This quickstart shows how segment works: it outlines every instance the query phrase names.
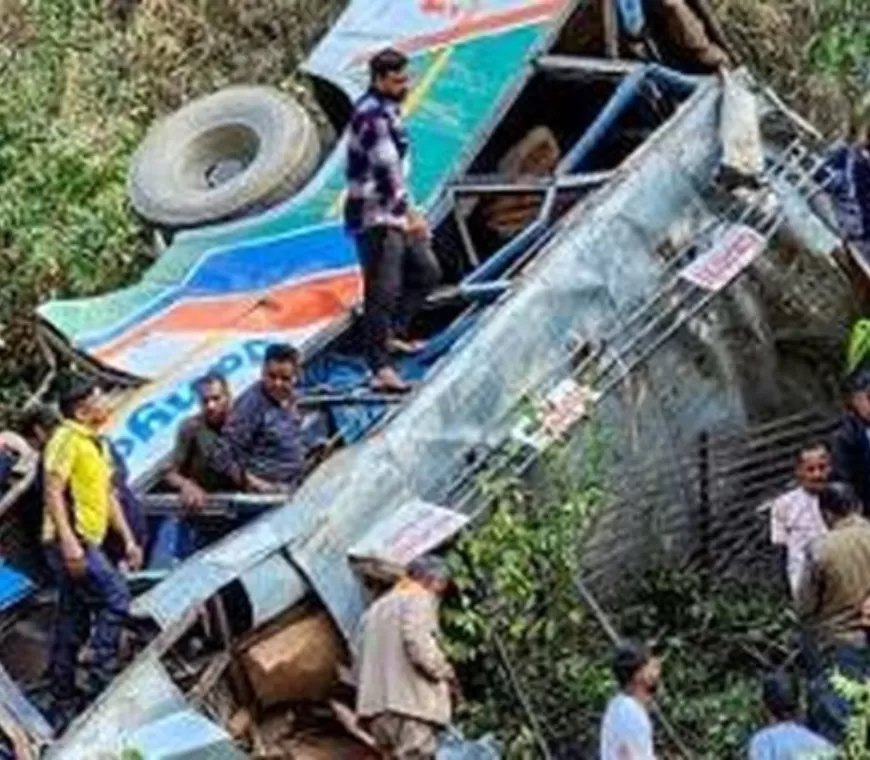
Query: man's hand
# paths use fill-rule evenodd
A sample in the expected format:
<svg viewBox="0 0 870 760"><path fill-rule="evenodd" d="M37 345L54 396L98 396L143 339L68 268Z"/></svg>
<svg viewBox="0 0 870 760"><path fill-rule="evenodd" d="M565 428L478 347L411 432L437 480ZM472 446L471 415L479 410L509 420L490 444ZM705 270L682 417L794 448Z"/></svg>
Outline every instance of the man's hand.
<svg viewBox="0 0 870 760"><path fill-rule="evenodd" d="M79 580L85 577L87 570L87 565L85 552L81 544L76 541L70 541L61 544L61 552L64 566L69 576L75 580Z"/></svg>
<svg viewBox="0 0 870 760"><path fill-rule="evenodd" d="M128 569L134 572L140 569L143 564L143 553L141 549L135 541L127 542L125 549L125 559Z"/></svg>
<svg viewBox="0 0 870 760"><path fill-rule="evenodd" d="M190 511L195 512L202 509L206 506L208 498L208 494L197 484L189 480L181 486L180 491L181 502L184 509Z"/></svg>
<svg viewBox="0 0 870 760"><path fill-rule="evenodd" d="M283 486L274 483L248 473L245 477L247 487L250 492L261 494L278 494L285 490Z"/></svg>
<svg viewBox="0 0 870 760"><path fill-rule="evenodd" d="M452 701L455 703L461 702L464 698L460 684L455 672L451 668L451 672L447 680Z"/></svg>
<svg viewBox="0 0 870 760"><path fill-rule="evenodd" d="M407 212L406 221L406 229L409 236L414 239L419 240L427 239L430 235L430 230L428 222L425 216L415 209L411 209Z"/></svg>

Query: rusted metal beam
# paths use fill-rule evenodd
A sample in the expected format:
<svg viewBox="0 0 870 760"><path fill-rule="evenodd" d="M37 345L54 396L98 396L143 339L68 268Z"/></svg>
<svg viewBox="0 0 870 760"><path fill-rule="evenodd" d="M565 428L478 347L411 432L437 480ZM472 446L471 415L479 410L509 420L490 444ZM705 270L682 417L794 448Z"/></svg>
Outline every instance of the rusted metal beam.
<svg viewBox="0 0 870 760"><path fill-rule="evenodd" d="M257 494L235 493L209 494L206 504L202 509L191 512L184 509L180 495L176 493L162 493L160 494L145 494L141 496L141 502L144 513L150 515L176 515L183 512L188 517L233 515L259 511L284 504L288 497L284 494Z"/></svg>
<svg viewBox="0 0 870 760"><path fill-rule="evenodd" d="M232 661L232 656L229 650L218 654L214 657L205 669L197 682L188 692L187 697L191 704L196 707L200 705L203 701L218 683L229 666Z"/></svg>
<svg viewBox="0 0 870 760"><path fill-rule="evenodd" d="M231 657L228 665L230 681L236 698L240 705L245 706L252 703L253 697L249 683L240 663L233 655L234 648L232 631L223 601L218 594L211 604L218 631L226 652Z"/></svg>
<svg viewBox="0 0 870 760"><path fill-rule="evenodd" d="M615 59L619 57L619 31L618 22L616 14L615 0L600 0L601 7L603 38L605 54L608 58Z"/></svg>
<svg viewBox="0 0 870 760"><path fill-rule="evenodd" d="M617 78L626 76L645 64L634 61L616 59L615 55L610 58L602 58L554 54L541 56L534 63L539 70L550 73L571 73L579 76Z"/></svg>

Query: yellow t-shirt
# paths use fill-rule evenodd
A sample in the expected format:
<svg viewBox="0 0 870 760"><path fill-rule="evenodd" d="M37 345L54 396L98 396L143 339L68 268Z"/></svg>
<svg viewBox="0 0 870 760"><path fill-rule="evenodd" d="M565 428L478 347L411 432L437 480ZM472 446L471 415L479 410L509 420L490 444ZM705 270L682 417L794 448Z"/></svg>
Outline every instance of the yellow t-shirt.
<svg viewBox="0 0 870 760"><path fill-rule="evenodd" d="M98 545L102 543L108 530L112 484L112 472L109 454L105 445L89 428L77 422L65 421L58 428L48 442L44 454L44 474L47 481L50 476L60 477L67 487L67 499L72 515L71 521L74 531L87 542ZM54 540L56 528L46 507L43 528L43 541L48 542Z"/></svg>

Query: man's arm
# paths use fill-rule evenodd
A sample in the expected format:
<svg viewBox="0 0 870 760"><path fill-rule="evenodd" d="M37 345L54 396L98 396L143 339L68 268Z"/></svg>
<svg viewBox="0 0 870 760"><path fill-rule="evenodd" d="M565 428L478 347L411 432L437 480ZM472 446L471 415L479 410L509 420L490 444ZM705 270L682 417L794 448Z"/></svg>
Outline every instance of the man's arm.
<svg viewBox="0 0 870 760"><path fill-rule="evenodd" d="M775 499L770 506L770 539L777 557L777 564L784 587L788 592L789 596L793 596L798 589L792 589L788 566L788 530L783 503L779 499Z"/></svg>
<svg viewBox="0 0 870 760"><path fill-rule="evenodd" d="M207 494L201 486L191 479L182 475L181 471L189 460L194 440L194 432L190 424L186 421L179 429L170 467L164 479L168 486L180 492L182 503L185 507L196 509L204 507L207 500Z"/></svg>
<svg viewBox="0 0 870 760"><path fill-rule="evenodd" d="M119 502L113 493L109 494L109 524L120 536L124 544L126 559L131 570L136 570L141 567L143 559L142 552L127 522Z"/></svg>
<svg viewBox="0 0 870 760"><path fill-rule="evenodd" d="M383 114L376 114L365 120L360 126L359 137L360 143L367 151L377 192L383 205L396 217L402 217L409 214L409 197L405 180L403 163L391 131L389 120Z"/></svg>
<svg viewBox="0 0 870 760"><path fill-rule="evenodd" d="M84 550L70 523L65 493L67 485L67 481L62 474L54 472L45 472L45 503L49 517L55 527L57 541L66 567L72 577L81 577L85 571L85 555Z"/></svg>
<svg viewBox="0 0 870 760"><path fill-rule="evenodd" d="M43 466L44 470L44 500L48 516L55 528L57 543L62 555L66 569L72 577L82 577L86 571L85 554L84 549L71 524L67 500L67 488L73 465L74 451L69 439L61 432L52 439L46 447Z"/></svg>
<svg viewBox="0 0 870 760"><path fill-rule="evenodd" d="M416 668L429 679L436 682L453 680L454 672L432 632L437 628L432 618L435 608L425 596L408 594L403 601L400 620L402 641L409 658Z"/></svg>
<svg viewBox="0 0 870 760"><path fill-rule="evenodd" d="M212 446L204 453L212 468L232 481L239 490L245 490L248 485L248 476L242 463L242 453L251 449L260 424L260 416L251 398L242 397L234 406L229 415L221 435L216 438Z"/></svg>
<svg viewBox="0 0 870 760"><path fill-rule="evenodd" d="M824 580L823 566L816 557L810 557L801 578L796 600L796 609L799 617L804 623L811 622L819 610Z"/></svg>

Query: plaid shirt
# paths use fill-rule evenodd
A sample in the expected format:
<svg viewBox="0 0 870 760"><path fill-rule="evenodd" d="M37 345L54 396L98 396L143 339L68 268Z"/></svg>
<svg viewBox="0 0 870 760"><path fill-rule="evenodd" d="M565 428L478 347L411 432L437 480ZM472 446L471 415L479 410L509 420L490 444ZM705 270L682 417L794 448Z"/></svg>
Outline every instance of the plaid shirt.
<svg viewBox="0 0 870 760"><path fill-rule="evenodd" d="M371 90L357 102L350 126L346 172L347 182L347 197L345 205L345 223L348 231L355 234L374 226L404 227L409 204L409 195L405 180L409 144L408 135L401 119L399 104Z"/></svg>

